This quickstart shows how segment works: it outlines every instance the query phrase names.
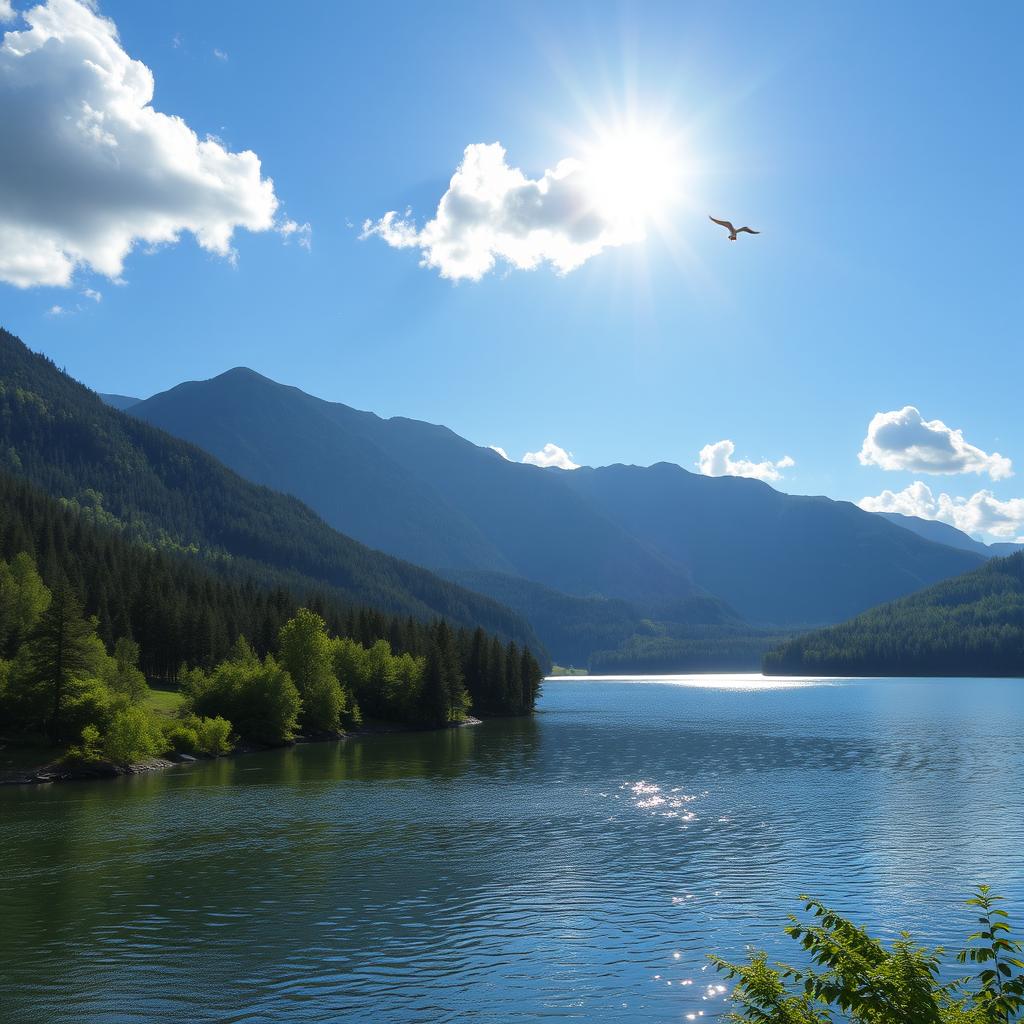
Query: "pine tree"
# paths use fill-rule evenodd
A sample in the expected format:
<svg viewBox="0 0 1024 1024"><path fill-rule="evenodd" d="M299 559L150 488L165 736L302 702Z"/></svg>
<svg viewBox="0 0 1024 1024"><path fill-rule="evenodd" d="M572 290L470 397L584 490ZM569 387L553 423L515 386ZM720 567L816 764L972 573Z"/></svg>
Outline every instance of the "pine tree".
<svg viewBox="0 0 1024 1024"><path fill-rule="evenodd" d="M30 678L47 691L49 710L45 730L52 740L59 738L63 705L75 678L88 672L93 666L96 648L94 625L82 617L82 606L68 583L61 583L54 590L51 602L34 629L29 646Z"/></svg>

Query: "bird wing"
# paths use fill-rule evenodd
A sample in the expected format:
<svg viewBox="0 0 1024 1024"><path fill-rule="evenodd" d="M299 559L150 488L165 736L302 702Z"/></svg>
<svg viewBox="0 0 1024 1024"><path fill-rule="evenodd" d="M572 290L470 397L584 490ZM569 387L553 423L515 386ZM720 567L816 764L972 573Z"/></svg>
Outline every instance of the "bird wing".
<svg viewBox="0 0 1024 1024"><path fill-rule="evenodd" d="M746 232L755 235L761 232L745 226L738 229L736 229L736 233Z"/></svg>
<svg viewBox="0 0 1024 1024"><path fill-rule="evenodd" d="M728 229L732 234L735 230L732 223L726 220L722 220L709 216L709 219L713 222Z"/></svg>

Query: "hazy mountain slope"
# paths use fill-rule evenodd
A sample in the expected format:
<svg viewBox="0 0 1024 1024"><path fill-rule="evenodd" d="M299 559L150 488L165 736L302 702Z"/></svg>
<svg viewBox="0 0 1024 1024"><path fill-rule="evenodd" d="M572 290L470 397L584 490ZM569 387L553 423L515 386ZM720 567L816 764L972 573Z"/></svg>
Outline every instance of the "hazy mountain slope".
<svg viewBox="0 0 1024 1024"><path fill-rule="evenodd" d="M924 538L953 547L973 552L988 558L1001 554L1008 554L1017 549L1018 545L1003 545L1011 550L999 550L976 540L953 526L938 521L889 512L879 512L875 514Z"/></svg>
<svg viewBox="0 0 1024 1024"><path fill-rule="evenodd" d="M470 566L507 571L512 568L472 523L429 484L394 462L364 431L340 428L331 416L329 404L243 368L236 368L208 381L185 383L134 406L131 414L198 445L248 479L294 495L309 503L329 524L366 544L424 565ZM356 416L372 416L348 410Z"/></svg>
<svg viewBox="0 0 1024 1024"><path fill-rule="evenodd" d="M665 629L664 623L653 623L627 601L599 597L579 597L565 594L525 579L504 574L475 570L441 570L442 575L487 596L523 615L535 628L542 643L556 661L564 665L587 666L593 652L614 650L632 641L634 637ZM675 623L705 627L726 627L732 637L737 630L750 632L733 610L716 598L695 596L683 599L663 613ZM759 663L759 656L745 667ZM676 669L682 670L682 663L676 663Z"/></svg>
<svg viewBox="0 0 1024 1024"><path fill-rule="evenodd" d="M108 405L116 409L123 411L139 403L141 399L133 397L109 393L99 393L99 397Z"/></svg>
<svg viewBox="0 0 1024 1024"><path fill-rule="evenodd" d="M1024 551L1006 558L992 558L980 568L945 581L903 599L874 608L845 623L796 638L765 656L765 671L774 674L1024 676Z"/></svg>
<svg viewBox="0 0 1024 1024"><path fill-rule="evenodd" d="M822 498L786 495L759 481L732 477L711 478L690 473L675 465L662 463L647 468L618 465L595 469L583 468L563 476L568 485L629 532L691 570L695 583L728 602L748 621L792 625L834 622L978 565L982 556L931 543L849 503Z"/></svg>
<svg viewBox="0 0 1024 1024"><path fill-rule="evenodd" d="M98 396L57 369L47 358L30 352L17 338L0 328L0 456L4 468L50 494L91 506L91 516L157 546L263 566L271 577L296 585L327 585L341 598L385 611L427 618L440 614L461 625L481 625L502 635L537 645L532 631L520 617L491 600L440 579L426 570L372 550L334 531L301 502L245 480L202 451L103 403Z"/></svg>
<svg viewBox="0 0 1024 1024"><path fill-rule="evenodd" d="M388 419L317 399L246 370L234 370L207 381L186 383L134 406L131 414L208 449L241 474L299 496L339 529L365 542L433 567L497 571L526 577L568 594L619 597L652 605L687 598L695 592L686 569L646 547L562 484L560 473L508 462L489 449L475 446L446 428L403 418Z"/></svg>

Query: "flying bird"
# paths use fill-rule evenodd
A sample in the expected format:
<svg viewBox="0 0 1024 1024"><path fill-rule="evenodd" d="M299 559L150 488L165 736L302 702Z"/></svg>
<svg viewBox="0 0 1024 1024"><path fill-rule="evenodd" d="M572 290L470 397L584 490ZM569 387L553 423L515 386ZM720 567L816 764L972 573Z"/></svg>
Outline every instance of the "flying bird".
<svg viewBox="0 0 1024 1024"><path fill-rule="evenodd" d="M726 220L721 220L708 216L712 222L728 229L730 233L729 240L733 241L737 240L738 233L746 232L755 235L761 233L747 226L735 228L731 222Z"/></svg>

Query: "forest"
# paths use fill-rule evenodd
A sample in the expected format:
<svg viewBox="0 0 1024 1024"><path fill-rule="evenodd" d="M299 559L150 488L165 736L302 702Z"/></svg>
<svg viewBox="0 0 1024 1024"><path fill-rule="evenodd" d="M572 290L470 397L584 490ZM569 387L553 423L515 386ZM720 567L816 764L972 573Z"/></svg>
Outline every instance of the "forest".
<svg viewBox="0 0 1024 1024"><path fill-rule="evenodd" d="M219 579L211 568L186 556L130 541L71 503L55 501L27 484L0 473L0 735L9 740L67 747L70 761L123 764L160 753L220 754L239 742L272 745L360 726L365 718L417 727L440 727L474 715L530 714L544 673L533 653L515 642L434 619L426 622L344 603L328 592L295 593L282 586L267 588L252 578ZM153 713L150 682L178 687L185 700L171 719Z"/></svg>
<svg viewBox="0 0 1024 1024"><path fill-rule="evenodd" d="M995 676L1024 676L1024 552L1003 558L995 558L975 570L931 586L911 596L872 609L843 624L801 635L767 653L764 660L764 673L778 675Z"/></svg>

